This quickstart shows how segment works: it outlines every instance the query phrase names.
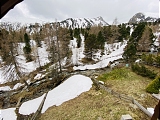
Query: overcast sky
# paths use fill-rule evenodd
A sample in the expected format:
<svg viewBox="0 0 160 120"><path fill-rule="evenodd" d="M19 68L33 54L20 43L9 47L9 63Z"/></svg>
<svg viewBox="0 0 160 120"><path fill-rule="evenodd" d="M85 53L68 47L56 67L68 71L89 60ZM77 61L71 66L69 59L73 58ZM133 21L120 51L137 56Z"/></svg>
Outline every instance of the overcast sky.
<svg viewBox="0 0 160 120"><path fill-rule="evenodd" d="M54 22L56 18L59 21L64 20L68 18L95 18L99 16L103 17L103 19L107 22L111 24L116 17L120 23L124 22L128 22L130 18L134 15L139 12L141 12L148 16L148 15L154 17L158 18L159 16L159 0L24 0L24 1L15 6L14 9L10 10L1 20L2 21L16 22L29 23L42 22L40 23L47 22Z"/></svg>

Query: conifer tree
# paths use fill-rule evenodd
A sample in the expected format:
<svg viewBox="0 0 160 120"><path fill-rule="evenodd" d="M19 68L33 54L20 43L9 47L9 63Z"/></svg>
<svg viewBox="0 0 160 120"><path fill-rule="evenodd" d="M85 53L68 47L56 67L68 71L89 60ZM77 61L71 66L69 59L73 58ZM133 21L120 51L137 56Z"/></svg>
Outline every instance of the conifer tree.
<svg viewBox="0 0 160 120"><path fill-rule="evenodd" d="M25 54L26 58L27 61L31 61L32 59L30 54L31 52L31 48L30 41L29 37L27 33L25 33L24 36L25 48L24 46L23 50Z"/></svg>
<svg viewBox="0 0 160 120"><path fill-rule="evenodd" d="M123 40L128 38L130 34L130 27L128 26L127 28L126 25L123 23L122 25L118 25L119 29L119 34L120 34L118 38L119 41L123 41Z"/></svg>
<svg viewBox="0 0 160 120"><path fill-rule="evenodd" d="M139 23L141 24L138 24L136 28L134 30L131 35L131 38L130 38L123 54L123 58L127 60L128 61L134 61L135 60L135 56L137 51L137 45L142 36L143 32L145 28L145 24L143 23Z"/></svg>
<svg viewBox="0 0 160 120"><path fill-rule="evenodd" d="M104 37L101 31L100 30L97 37L97 41L98 49L102 49L103 50L104 49L105 41Z"/></svg>
<svg viewBox="0 0 160 120"><path fill-rule="evenodd" d="M111 28L111 26L105 26L103 29L104 38L107 43L112 35Z"/></svg>
<svg viewBox="0 0 160 120"><path fill-rule="evenodd" d="M81 47L81 43L82 39L81 41L81 37L82 36L78 35L77 40L77 48L80 48Z"/></svg>
<svg viewBox="0 0 160 120"><path fill-rule="evenodd" d="M75 28L74 31L74 37L77 38L78 38L78 37L80 34L80 28Z"/></svg>
<svg viewBox="0 0 160 120"><path fill-rule="evenodd" d="M123 58L128 62L130 62L134 61L137 50L135 44L128 44L126 49L123 54Z"/></svg>
<svg viewBox="0 0 160 120"><path fill-rule="evenodd" d="M159 67L160 65L160 55L156 57L155 60Z"/></svg>
<svg viewBox="0 0 160 120"><path fill-rule="evenodd" d="M70 35L70 39L73 40L73 31L70 27L69 29Z"/></svg>
<svg viewBox="0 0 160 120"><path fill-rule="evenodd" d="M85 41L85 49L84 53L86 57L88 60L92 60L92 59L94 52L96 44L96 35L92 34L88 35L88 36Z"/></svg>

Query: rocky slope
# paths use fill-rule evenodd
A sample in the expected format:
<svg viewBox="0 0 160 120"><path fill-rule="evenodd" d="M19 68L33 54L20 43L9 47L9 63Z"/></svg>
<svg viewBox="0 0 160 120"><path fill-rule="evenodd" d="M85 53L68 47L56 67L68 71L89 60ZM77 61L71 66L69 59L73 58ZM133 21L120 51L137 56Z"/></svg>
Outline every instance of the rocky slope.
<svg viewBox="0 0 160 120"><path fill-rule="evenodd" d="M90 18L92 19L88 18L69 18L65 20L61 21L57 21L57 23L59 26L73 29L78 28L89 28L93 26L107 26L109 25L101 16L96 18ZM27 25L27 29L28 33L34 33L35 31L39 32L42 28L44 24L43 25L39 23L34 23L36 24L31 24ZM53 23L49 23L50 26L55 26L56 23L55 22Z"/></svg>
<svg viewBox="0 0 160 120"><path fill-rule="evenodd" d="M152 17L148 16L146 16L142 13L138 13L136 14L130 19L128 23L130 24L134 23L138 24L136 23L145 22L153 22L157 21L157 18Z"/></svg>
<svg viewBox="0 0 160 120"><path fill-rule="evenodd" d="M77 28L85 28L93 26L106 26L110 25L106 22L104 20L102 17L99 17L95 18L91 18L93 19L85 18L78 18L72 19L74 18L69 18L63 21L59 22L60 26L70 28L74 28L72 29Z"/></svg>

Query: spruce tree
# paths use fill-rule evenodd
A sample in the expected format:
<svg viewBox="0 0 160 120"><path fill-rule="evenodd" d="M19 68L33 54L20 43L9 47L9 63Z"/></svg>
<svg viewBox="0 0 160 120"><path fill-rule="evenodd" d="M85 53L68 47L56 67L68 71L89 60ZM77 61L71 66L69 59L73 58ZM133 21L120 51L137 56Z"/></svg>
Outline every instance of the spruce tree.
<svg viewBox="0 0 160 120"><path fill-rule="evenodd" d="M128 26L127 28L125 24L120 25L118 26L119 28L119 34L120 34L118 39L120 42L124 40L122 39L127 39L129 37L130 33L130 27Z"/></svg>
<svg viewBox="0 0 160 120"><path fill-rule="evenodd" d="M92 60L92 57L95 49L96 43L96 35L92 34L88 35L88 36L85 41L85 51L84 52L86 53L84 53L86 57L88 60Z"/></svg>
<svg viewBox="0 0 160 120"><path fill-rule="evenodd" d="M101 31L99 31L97 38L97 42L98 48L103 50L104 48L105 40L103 35Z"/></svg>
<svg viewBox="0 0 160 120"><path fill-rule="evenodd" d="M135 58L135 57L137 50L135 44L128 44L126 49L123 54L123 58L128 62L130 62L134 60Z"/></svg>
<svg viewBox="0 0 160 120"><path fill-rule="evenodd" d="M82 42L80 35L78 35L77 40L77 48L80 48L81 46L81 40Z"/></svg>
<svg viewBox="0 0 160 120"><path fill-rule="evenodd" d="M112 26L105 26L103 29L104 39L107 41L109 41L110 37L112 36L111 27Z"/></svg>
<svg viewBox="0 0 160 120"><path fill-rule="evenodd" d="M23 50L25 54L26 58L27 61L31 61L32 59L30 54L31 52L31 48L30 41L29 37L27 33L25 33L24 36L25 48L24 46Z"/></svg>
<svg viewBox="0 0 160 120"><path fill-rule="evenodd" d="M136 28L134 30L131 35L131 38L130 38L126 47L123 55L124 59L126 59L126 61L134 61L135 59L136 54L137 50L137 47L138 43L142 36L143 32L145 28L145 23L142 23L138 24Z"/></svg>
<svg viewBox="0 0 160 120"><path fill-rule="evenodd" d="M70 28L69 27L70 39L73 40L73 30Z"/></svg>
<svg viewBox="0 0 160 120"><path fill-rule="evenodd" d="M154 59L157 59L155 60L158 66L160 66L160 56L158 56Z"/></svg>

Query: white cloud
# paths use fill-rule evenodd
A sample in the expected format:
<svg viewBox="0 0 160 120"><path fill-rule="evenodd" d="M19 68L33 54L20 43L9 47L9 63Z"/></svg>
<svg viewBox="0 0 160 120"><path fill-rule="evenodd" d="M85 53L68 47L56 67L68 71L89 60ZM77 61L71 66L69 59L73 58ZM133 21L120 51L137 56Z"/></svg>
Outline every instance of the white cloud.
<svg viewBox="0 0 160 120"><path fill-rule="evenodd" d="M18 5L5 16L2 20L6 20L7 19L13 21L31 22L36 22L40 21L40 22L44 21L48 22L51 21L55 21L55 19L62 20L69 18L92 18L100 16L102 16L106 22L111 22L117 17L120 23L121 22L127 22L132 16L138 12L146 13L150 13L155 15L158 16L159 12L158 0L131 0L133 1L125 0L86 0L71 0L67 1L63 0L33 0L27 0L22 2Z"/></svg>

